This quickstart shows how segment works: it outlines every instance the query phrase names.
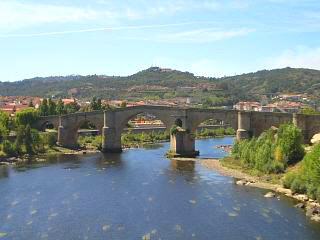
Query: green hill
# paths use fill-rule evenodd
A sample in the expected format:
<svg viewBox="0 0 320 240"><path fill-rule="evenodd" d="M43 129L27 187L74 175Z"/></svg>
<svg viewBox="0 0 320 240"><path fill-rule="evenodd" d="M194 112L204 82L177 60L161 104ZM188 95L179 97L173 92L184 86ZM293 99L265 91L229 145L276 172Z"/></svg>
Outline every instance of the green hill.
<svg viewBox="0 0 320 240"><path fill-rule="evenodd" d="M162 69L157 67L153 67L129 76L125 77L93 75L87 76L81 76L49 77L28 79L16 82L0 82L0 95L6 95L10 96L19 95L24 95L48 97L48 96L65 97L90 98L94 96L110 99L129 98L137 99L149 97L152 98L164 98L182 96L194 96L192 97L223 99L232 102L239 100L245 100L257 98L257 95L266 93L289 92L308 92L315 95L320 95L320 70L287 68L271 70L264 70L253 73L244 74L230 77L214 78L199 77L189 72L184 72L168 69Z"/></svg>

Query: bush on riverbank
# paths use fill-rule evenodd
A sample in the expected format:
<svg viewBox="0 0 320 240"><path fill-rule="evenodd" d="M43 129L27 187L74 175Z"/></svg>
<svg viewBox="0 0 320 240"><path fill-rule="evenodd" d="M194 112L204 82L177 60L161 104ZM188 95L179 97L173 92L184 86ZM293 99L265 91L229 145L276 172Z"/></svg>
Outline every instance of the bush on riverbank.
<svg viewBox="0 0 320 240"><path fill-rule="evenodd" d="M197 129L196 133L196 137L217 137L224 136L229 135L227 136L234 135L235 135L235 130L232 128L231 127L224 129L225 128L214 129L210 129L204 128L198 131Z"/></svg>
<svg viewBox="0 0 320 240"><path fill-rule="evenodd" d="M168 132L154 132L148 133L133 134L129 132L124 134L122 134L121 139L122 144L126 147L130 147L138 145L142 145L146 143L153 143L163 141L168 141L170 138L170 136Z"/></svg>
<svg viewBox="0 0 320 240"><path fill-rule="evenodd" d="M29 108L20 111L16 113L14 117L10 117L10 116L0 111L0 154L2 158L11 157L17 157L26 154L31 155L39 153L44 151L44 139L42 135L36 130L31 128L31 124L35 121L38 116L38 112L33 109ZM12 137L10 137L9 133L14 133L16 136L14 141Z"/></svg>
<svg viewBox="0 0 320 240"><path fill-rule="evenodd" d="M307 153L302 162L301 161L301 166L297 171L288 173L285 177L283 181L284 187L289 188L296 193L305 193L311 198L316 199L320 202L320 144L316 144L313 148L311 152Z"/></svg>
<svg viewBox="0 0 320 240"><path fill-rule="evenodd" d="M240 161L243 167L255 169L264 173L283 173L289 164L293 164L301 160L304 155L304 150L302 144L302 135L300 130L292 124L283 124L276 130L270 129L261 134L258 138L253 138L249 140L236 141L232 149L232 154L233 158Z"/></svg>
<svg viewBox="0 0 320 240"><path fill-rule="evenodd" d="M101 148L102 139L101 135L99 136L79 136L78 139L78 145L81 147L87 147L97 148L97 149Z"/></svg>
<svg viewBox="0 0 320 240"><path fill-rule="evenodd" d="M125 133L121 135L121 141L123 147L132 147L141 146L148 143L155 143L165 141L170 141L170 135L167 131L165 132L160 132L154 131L150 133L142 133L134 134L130 132ZM221 137L227 135L234 135L235 131L231 128L224 129L223 128L219 129L213 129L215 130L204 129L196 133L196 137ZM86 146L97 148L101 148L101 140L102 142L101 136L79 136L78 141L79 146L83 147Z"/></svg>

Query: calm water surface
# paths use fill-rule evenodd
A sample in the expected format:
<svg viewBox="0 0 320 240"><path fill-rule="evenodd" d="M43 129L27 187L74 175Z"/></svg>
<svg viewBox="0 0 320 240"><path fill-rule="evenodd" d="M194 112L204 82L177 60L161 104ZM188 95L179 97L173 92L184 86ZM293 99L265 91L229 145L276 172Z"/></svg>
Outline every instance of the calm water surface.
<svg viewBox="0 0 320 240"><path fill-rule="evenodd" d="M180 171L173 168L170 161L163 156L168 149L168 143L143 149L128 150L121 154L107 155L98 154L82 156L67 156L52 158L49 163L16 169L4 167L0 168L0 239L7 239L135 239L179 239L292 239L320 239L320 226L309 221L302 211L293 207L294 201L285 197L269 199L262 197L266 191L248 187L235 185L233 178L223 176L209 171L198 164L193 171ZM220 149L212 148L216 145L231 144L233 138L197 140L197 148L201 153L201 157L221 157L226 154Z"/></svg>

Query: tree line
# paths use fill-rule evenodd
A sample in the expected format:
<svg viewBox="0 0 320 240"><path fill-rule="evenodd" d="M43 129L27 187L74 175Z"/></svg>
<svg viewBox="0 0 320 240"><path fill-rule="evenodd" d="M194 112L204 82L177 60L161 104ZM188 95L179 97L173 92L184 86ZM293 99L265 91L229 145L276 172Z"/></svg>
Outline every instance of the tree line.
<svg viewBox="0 0 320 240"><path fill-rule="evenodd" d="M295 193L306 193L310 198L320 200L320 145L319 143L312 147L312 150L306 154L304 149L301 130L292 124L283 124L277 129L270 129L261 134L259 137L248 140L236 141L233 146L232 151L232 156L234 160L239 162L242 167L246 169L252 169L262 173L273 174L277 174L286 173L282 182L285 188L289 188ZM288 166L296 166L294 171L287 171Z"/></svg>
<svg viewBox="0 0 320 240"><path fill-rule="evenodd" d="M0 157L15 157L25 155L25 154L32 155L42 152L45 152L46 147L52 147L54 144L55 146L56 138L55 134L42 134L38 131L30 126L35 122L40 113L32 108L28 108L17 112L14 116L10 116L5 113L0 111Z"/></svg>

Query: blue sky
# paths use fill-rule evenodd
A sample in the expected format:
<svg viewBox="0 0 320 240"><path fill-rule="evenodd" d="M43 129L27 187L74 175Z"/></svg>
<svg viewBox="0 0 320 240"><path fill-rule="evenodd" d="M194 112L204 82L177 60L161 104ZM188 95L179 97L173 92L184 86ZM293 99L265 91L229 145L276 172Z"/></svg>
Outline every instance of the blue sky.
<svg viewBox="0 0 320 240"><path fill-rule="evenodd" d="M82 74L129 75L152 66L168 67L205 76L219 76L239 74L264 69L282 68L287 66L320 69L320 0L314 0L184 0L62 0L23 0L0 0L0 81L14 81L39 76Z"/></svg>

